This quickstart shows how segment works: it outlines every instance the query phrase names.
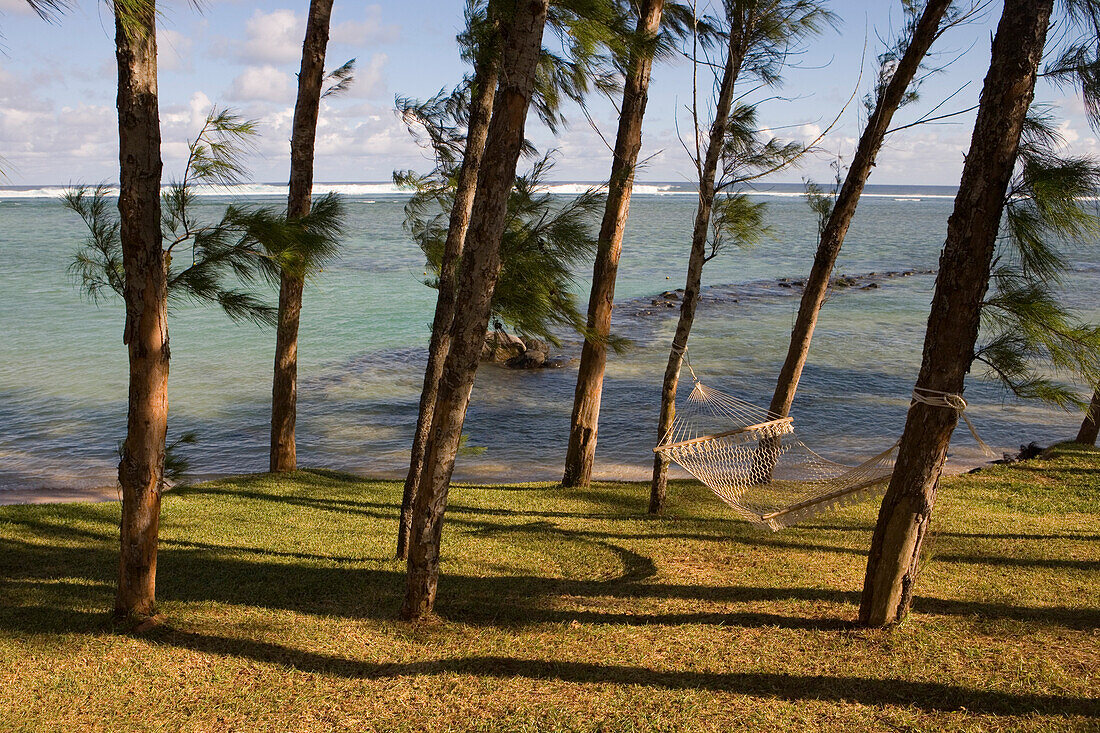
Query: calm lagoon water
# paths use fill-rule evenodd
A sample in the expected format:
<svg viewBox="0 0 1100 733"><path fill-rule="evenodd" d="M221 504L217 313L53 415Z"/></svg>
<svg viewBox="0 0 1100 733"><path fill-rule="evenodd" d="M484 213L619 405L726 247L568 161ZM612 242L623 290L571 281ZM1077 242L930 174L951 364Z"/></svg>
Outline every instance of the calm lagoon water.
<svg viewBox="0 0 1100 733"><path fill-rule="evenodd" d="M114 482L117 446L125 431L126 368L121 302L84 302L65 271L83 232L81 222L60 205L53 190L0 190L0 490L109 485ZM404 197L383 186L341 186L348 198L352 224L340 260L317 276L307 289L300 341L298 451L300 464L381 476L402 476L415 419L435 292L423 286L423 257L401 228ZM825 307L793 412L802 440L829 457L854 463L890 445L898 437L916 372L934 277L922 274L883 280L879 289L837 291ZM618 286L616 330L635 341L631 352L609 359L596 472L604 478L645 478L651 462L661 378L677 310L648 307L653 295L682 286L695 196L657 185L640 187L632 203ZM798 302L797 290L777 287L777 279L805 277L813 255L815 222L795 186L758 194L768 202L772 237L750 251L728 251L706 266L706 291L690 346L693 366L706 383L766 406L787 345ZM188 307L171 312L170 437L194 429L201 441L185 451L198 475L260 471L266 468L273 330L231 323L213 310ZM480 371L466 426L470 444L488 448L481 455L460 457L456 478L502 481L559 479L577 368L520 372L485 365ZM871 187L844 246L839 274L934 269L953 201L949 188ZM1081 416L1020 403L975 375L967 386L971 417L985 440L999 450L1072 437ZM1074 272L1067 295L1094 318L1100 318L1100 251L1090 248L1073 250ZM951 457L963 462L981 459L971 437L957 430ZM252 187L232 199L275 203L277 187ZM212 217L230 198L211 195L201 204ZM587 296L590 264L578 274L578 288ZM562 348L569 356L580 352L575 338Z"/></svg>

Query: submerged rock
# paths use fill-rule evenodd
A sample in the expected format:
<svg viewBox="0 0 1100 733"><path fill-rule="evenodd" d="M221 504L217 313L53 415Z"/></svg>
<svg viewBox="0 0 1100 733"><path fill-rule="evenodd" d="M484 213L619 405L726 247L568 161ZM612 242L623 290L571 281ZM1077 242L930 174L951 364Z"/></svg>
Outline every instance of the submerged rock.
<svg viewBox="0 0 1100 733"><path fill-rule="evenodd" d="M533 337L523 338L499 331L493 331L487 334L481 354L481 361L498 364L511 369L526 370L562 367L572 362L566 356L550 360L550 344Z"/></svg>
<svg viewBox="0 0 1100 733"><path fill-rule="evenodd" d="M481 362L504 363L511 359L522 355L527 351L527 347L523 340L516 336L511 335L501 331L494 330L486 334L480 357Z"/></svg>

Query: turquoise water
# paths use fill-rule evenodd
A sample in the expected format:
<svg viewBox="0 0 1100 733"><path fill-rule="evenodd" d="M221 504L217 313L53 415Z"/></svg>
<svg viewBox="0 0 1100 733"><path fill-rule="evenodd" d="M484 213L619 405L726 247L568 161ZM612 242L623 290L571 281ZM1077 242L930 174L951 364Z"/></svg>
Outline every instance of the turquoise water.
<svg viewBox="0 0 1100 733"><path fill-rule="evenodd" d="M125 430L126 356L121 340L122 308L115 300L95 305L83 301L65 271L70 255L84 234L80 221L42 191L0 191L0 445L0 489L107 485L114 481L117 445ZM386 476L402 476L415 419L434 293L423 285L423 256L401 230L403 197L382 187L346 187L352 221L340 260L317 276L307 290L301 330L298 447L300 463ZM889 446L899 434L919 359L933 275L883 279L880 289L838 291L825 307L793 414L802 440L830 458L855 461ZM615 329L636 344L629 353L609 360L596 474L602 477L645 478L651 461L660 382L677 310L647 307L653 295L682 285L695 197L647 192L634 196L620 273ZM708 286L691 341L692 362L700 377L712 385L766 406L785 350L798 302L796 290L777 287L776 279L804 277L812 258L815 224L804 202L789 188L765 195L773 236L751 251L728 251L707 265L703 278ZM200 443L185 450L199 476L266 469L273 331L231 323L215 311L187 306L171 313L170 436L197 430ZM482 455L460 457L456 477L509 481L559 478L577 369L518 372L488 365L481 368L466 425L470 444L488 447ZM861 204L837 269L841 274L934 269L953 201L948 189L874 187ZM1081 416L1014 401L988 382L973 377L967 391L973 419L984 439L1000 450L1072 437ZM1068 297L1099 319L1100 257L1095 248L1072 251L1075 269ZM962 463L981 459L970 436L957 431L951 457ZM263 187L246 191L245 200L272 202ZM203 207L214 216L227 198L203 198ZM578 287L587 294L589 266L584 266ZM567 339L564 354L577 354L579 345Z"/></svg>

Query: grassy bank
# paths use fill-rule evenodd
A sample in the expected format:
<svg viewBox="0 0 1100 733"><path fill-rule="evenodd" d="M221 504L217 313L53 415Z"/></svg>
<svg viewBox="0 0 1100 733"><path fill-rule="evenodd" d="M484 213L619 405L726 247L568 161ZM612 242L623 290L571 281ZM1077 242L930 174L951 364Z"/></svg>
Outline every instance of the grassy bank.
<svg viewBox="0 0 1100 733"><path fill-rule="evenodd" d="M912 618L893 632L852 629L876 504L863 504L776 535L765 535L736 520L698 484L675 484L668 517L646 518L646 487L604 483L580 492L541 485L452 488L436 622L413 627L394 621L403 589L403 565L390 559L400 485L322 471L302 471L289 478L245 477L174 491L165 499L158 584L162 624L141 634L120 634L108 619L117 555L118 506L110 503L0 507L0 730L731 730L1086 729L1100 724L1100 451L1062 446L1043 459L953 479L943 484Z"/></svg>

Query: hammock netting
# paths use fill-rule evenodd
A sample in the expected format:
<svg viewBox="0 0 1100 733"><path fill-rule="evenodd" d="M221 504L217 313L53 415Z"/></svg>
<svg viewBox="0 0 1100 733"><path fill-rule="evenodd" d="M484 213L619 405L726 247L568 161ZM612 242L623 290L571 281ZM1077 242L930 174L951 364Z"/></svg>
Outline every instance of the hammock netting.
<svg viewBox="0 0 1100 733"><path fill-rule="evenodd" d="M759 526L777 531L823 512L884 492L891 476L897 445L856 466L849 466L831 461L815 453L796 437L792 420L696 382L685 405L677 411L672 427L655 450L661 452L708 487L741 517Z"/></svg>

